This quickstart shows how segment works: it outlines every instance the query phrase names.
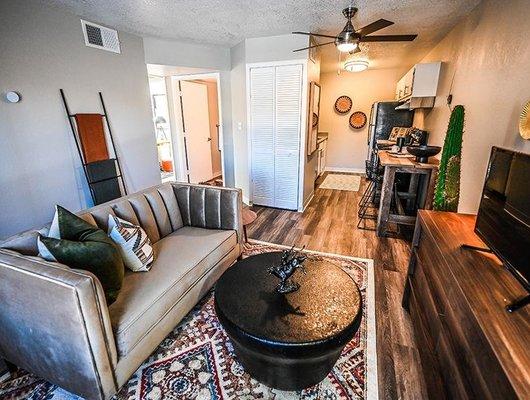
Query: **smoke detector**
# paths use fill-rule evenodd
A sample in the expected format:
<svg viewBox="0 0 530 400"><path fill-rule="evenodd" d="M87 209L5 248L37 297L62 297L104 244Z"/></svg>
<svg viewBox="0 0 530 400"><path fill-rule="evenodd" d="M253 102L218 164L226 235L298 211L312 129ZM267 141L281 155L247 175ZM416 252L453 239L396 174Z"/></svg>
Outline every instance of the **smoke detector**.
<svg viewBox="0 0 530 400"><path fill-rule="evenodd" d="M121 53L120 45L117 31L91 22L87 21L81 19L82 28L86 46L117 53Z"/></svg>

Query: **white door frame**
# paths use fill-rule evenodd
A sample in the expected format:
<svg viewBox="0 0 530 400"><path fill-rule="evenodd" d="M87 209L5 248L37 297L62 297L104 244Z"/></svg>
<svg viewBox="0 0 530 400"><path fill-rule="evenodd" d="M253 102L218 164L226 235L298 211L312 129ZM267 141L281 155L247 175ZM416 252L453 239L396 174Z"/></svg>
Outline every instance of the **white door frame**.
<svg viewBox="0 0 530 400"><path fill-rule="evenodd" d="M249 201L252 205L253 199L252 168L252 151L250 107L250 72L251 68L262 67L272 67L290 65L302 65L302 94L301 113L299 147L298 199L298 211L303 211L304 172L305 166L305 162L307 109L307 91L308 87L307 64L307 59L292 59L294 60L251 63L246 63L246 101L247 123L247 141L248 163L247 167L249 176Z"/></svg>
<svg viewBox="0 0 530 400"><path fill-rule="evenodd" d="M183 81L198 80L208 78L213 78L216 80L218 101L219 127L218 147L221 153L221 162L223 185L226 185L225 165L224 142L221 96L220 73L218 72L207 72L205 73L174 75L171 76L172 86L171 84L172 96L178 89L178 81ZM174 105L179 107L179 111L174 113L176 129L175 132L176 136L175 140L178 144L177 148L174 150L174 154L178 154L179 158L179 165L178 176L179 180L188 181L188 177L186 165L186 156L184 142L184 133L182 129L182 115L180 111L180 96L173 98Z"/></svg>

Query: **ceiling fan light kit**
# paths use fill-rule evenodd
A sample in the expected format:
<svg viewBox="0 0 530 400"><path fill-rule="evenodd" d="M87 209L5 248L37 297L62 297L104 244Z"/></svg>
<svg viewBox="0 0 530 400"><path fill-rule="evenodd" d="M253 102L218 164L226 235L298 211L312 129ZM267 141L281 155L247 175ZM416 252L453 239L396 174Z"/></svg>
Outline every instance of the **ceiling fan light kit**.
<svg viewBox="0 0 530 400"><path fill-rule="evenodd" d="M354 51L358 46L358 44L356 43L341 43L337 44L337 49L341 52L346 52L348 53Z"/></svg>

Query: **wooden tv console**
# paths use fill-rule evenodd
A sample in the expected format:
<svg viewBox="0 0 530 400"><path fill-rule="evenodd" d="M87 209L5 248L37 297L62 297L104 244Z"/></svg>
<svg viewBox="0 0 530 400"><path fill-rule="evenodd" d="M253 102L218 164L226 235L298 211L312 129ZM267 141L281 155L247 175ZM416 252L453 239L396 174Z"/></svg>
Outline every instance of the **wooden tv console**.
<svg viewBox="0 0 530 400"><path fill-rule="evenodd" d="M530 305L510 314L505 310L505 306L526 293L513 276L505 269L494 255L462 248L463 244L485 247L474 232L475 216L461 214L420 210L412 245L412 253L403 298L403 307L409 310L418 346L429 398L436 399L530 399Z"/></svg>

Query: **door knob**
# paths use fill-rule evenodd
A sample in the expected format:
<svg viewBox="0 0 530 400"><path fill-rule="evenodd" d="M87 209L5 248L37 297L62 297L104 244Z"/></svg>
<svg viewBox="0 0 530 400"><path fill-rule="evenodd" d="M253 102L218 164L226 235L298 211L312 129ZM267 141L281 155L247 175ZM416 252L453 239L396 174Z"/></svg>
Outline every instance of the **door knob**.
<svg viewBox="0 0 530 400"><path fill-rule="evenodd" d="M207 141L210 142L212 140L210 136L208 139L207 137Z"/></svg>

